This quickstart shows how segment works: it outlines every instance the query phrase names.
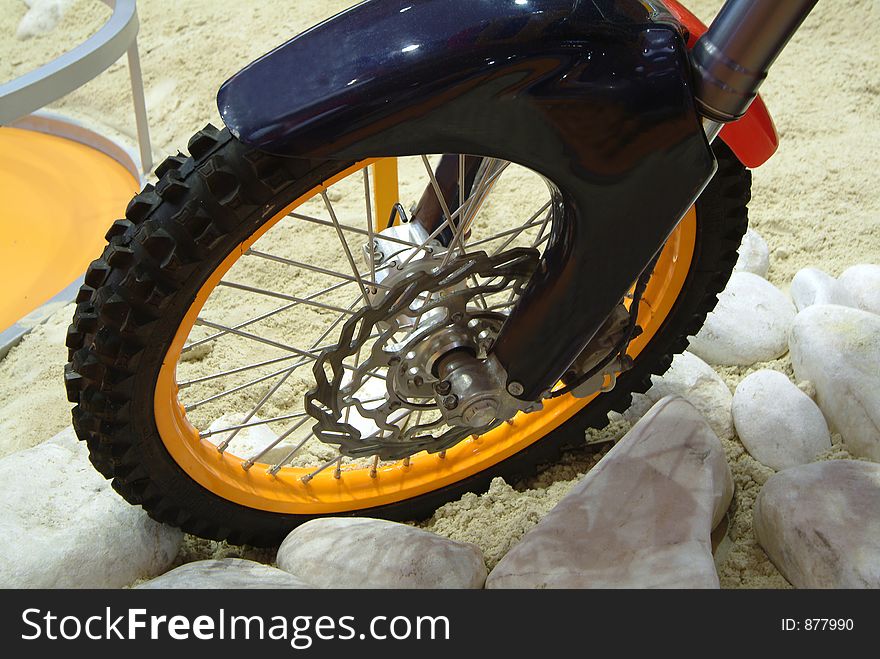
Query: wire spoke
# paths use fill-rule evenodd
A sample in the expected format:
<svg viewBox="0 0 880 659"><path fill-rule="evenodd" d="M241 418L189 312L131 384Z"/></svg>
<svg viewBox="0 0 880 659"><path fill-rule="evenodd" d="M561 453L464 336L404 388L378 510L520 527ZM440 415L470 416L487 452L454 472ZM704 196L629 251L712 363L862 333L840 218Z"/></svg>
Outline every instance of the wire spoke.
<svg viewBox="0 0 880 659"><path fill-rule="evenodd" d="M413 242L404 240L395 236L387 235L382 235L383 242L395 243L408 248L413 248L420 249L427 253L431 253L431 249ZM291 213L290 216L301 220L323 226L334 227L333 223L329 221L297 213ZM370 233L367 230L355 227L339 222L338 225L344 231L348 231L360 235L369 237Z"/></svg>
<svg viewBox="0 0 880 659"><path fill-rule="evenodd" d="M538 220L536 221L530 221L527 223L517 227L499 232L489 237L480 239L480 240L468 243L468 247L472 248L496 241L509 236L515 233L515 237L519 235L523 232L529 229L543 225L543 220Z"/></svg>
<svg viewBox="0 0 880 659"><path fill-rule="evenodd" d="M261 367L300 357L296 354L292 354L260 362L253 363L248 365L229 370L195 378L191 380L179 382L177 385L180 390L195 385L247 371L256 369ZM315 351L322 351L327 349L334 348L337 344L327 344L314 348ZM369 336L368 339L375 339L379 337L379 334Z"/></svg>
<svg viewBox="0 0 880 659"><path fill-rule="evenodd" d="M310 417L306 416L283 433L267 446L260 451L243 462L242 467L245 471L249 470L258 460L288 437L308 421ZM296 447L298 449L308 441L309 436Z"/></svg>
<svg viewBox="0 0 880 659"><path fill-rule="evenodd" d="M518 231L509 236L503 244L492 252L492 256L499 254L505 249L518 237L522 234L522 232L534 225L533 223L540 214L546 211L544 220L540 223L542 227L545 226L547 221L552 213L548 210L551 202L549 201L533 215L527 221Z"/></svg>
<svg viewBox="0 0 880 659"><path fill-rule="evenodd" d="M283 375L248 413L242 421L249 422L274 394L278 391L294 372L295 368L292 368ZM218 451L222 453L237 435L239 431L235 429L218 447ZM303 421L304 423L308 417L307 417Z"/></svg>
<svg viewBox="0 0 880 659"><path fill-rule="evenodd" d="M446 221L445 224L449 226L454 230L453 222L451 214L449 210L447 202L441 190L435 174L426 155L421 156L422 161L427 172L433 189L443 212Z"/></svg>
<svg viewBox="0 0 880 659"><path fill-rule="evenodd" d="M374 236L374 230L372 212L372 203L370 191L369 172L369 167L365 167L363 170L364 190L365 194L366 220L368 235L368 257L370 268L371 282L376 282L375 260L374 256L376 247ZM373 293L378 292L374 284Z"/></svg>
<svg viewBox="0 0 880 659"><path fill-rule="evenodd" d="M286 371L282 370L250 382L219 393L207 398L186 406L186 410L189 411L217 399L237 392L285 372ZM314 350L322 342L326 339L329 334L346 318L340 315L314 343L309 350ZM310 358L298 362L287 369L287 374L291 374L305 363L309 363L314 360ZM245 419L246 422L255 414L256 414L268 398L266 398L262 403L258 403ZM351 309L359 303L360 299L358 297L350 306Z"/></svg>
<svg viewBox="0 0 880 659"><path fill-rule="evenodd" d="M275 476L286 463L293 458L295 454L305 446L314 436L311 432L308 436L303 439L288 452L288 454L274 465L267 469L267 473Z"/></svg>
<svg viewBox="0 0 880 659"><path fill-rule="evenodd" d="M552 211L549 210L541 222L541 228L531 246L532 248L536 248L549 240L550 234L544 234L547 226L552 215ZM498 308L508 307L513 305L516 294L514 290L511 290L508 296L506 304Z"/></svg>
<svg viewBox="0 0 880 659"><path fill-rule="evenodd" d="M313 300L307 300L300 297L234 282L220 281L218 286L249 292L266 296L295 302L299 304L316 308L332 311L339 313L354 315L354 311L345 309L337 306ZM229 327L226 331L230 331Z"/></svg>
<svg viewBox="0 0 880 659"><path fill-rule="evenodd" d="M411 244L412 246L430 253L431 249L426 247L429 242L437 237L447 226L455 233L455 228L454 221L462 215L466 211L466 207L468 203L476 199L479 192L476 192L469 197L449 218L445 218L443 222L419 245ZM401 269L411 262L418 252L414 251L397 267Z"/></svg>
<svg viewBox="0 0 880 659"><path fill-rule="evenodd" d="M313 360L303 360L292 366L260 377L245 383L223 391L191 404L185 405L185 410L188 412L198 408L208 403L239 392L245 389L283 374L291 373L299 367Z"/></svg>
<svg viewBox="0 0 880 659"><path fill-rule="evenodd" d="M199 435L203 439L210 436L222 434L227 432L245 429L273 423L302 417L307 415L306 411L296 413L245 423L211 431L199 431Z"/></svg>
<svg viewBox="0 0 880 659"><path fill-rule="evenodd" d="M312 361L316 360L320 357L320 353L315 353L307 351L263 337L233 329L225 326L202 319L198 319L196 323L215 329L222 329L241 337L288 351ZM342 367L349 370L355 370L352 366L342 363ZM385 378L376 374L370 374L368 376L384 380Z"/></svg>
<svg viewBox="0 0 880 659"><path fill-rule="evenodd" d="M203 383L265 366L296 358L298 355L293 354L255 363L221 372L177 383L178 389L183 389L194 385Z"/></svg>
<svg viewBox="0 0 880 659"><path fill-rule="evenodd" d="M371 304L370 299L348 244L343 233L337 217L326 191L322 189L321 195L344 251L347 259L352 269L354 275L361 290L365 305L370 306Z"/></svg>
<svg viewBox="0 0 880 659"><path fill-rule="evenodd" d="M448 226L453 226L448 220L444 220L432 233L428 235L422 243L415 248L412 252L397 268L401 270L413 260L420 249L425 251L430 254L432 249L426 247L428 243L436 238Z"/></svg>
<svg viewBox="0 0 880 659"><path fill-rule="evenodd" d="M253 318L234 326L233 329L240 329L251 325L298 306L301 302L293 302L293 303L282 306ZM202 344L215 340L229 333L230 332L222 331L196 341L184 347L182 352L187 352ZM344 281L305 297L304 300L310 300L348 285L352 282Z"/></svg>
<svg viewBox="0 0 880 659"><path fill-rule="evenodd" d="M466 158L465 154L459 154L458 162L459 166L458 184L459 190L459 194L458 205L460 209L465 203L465 182Z"/></svg>
<svg viewBox="0 0 880 659"><path fill-rule="evenodd" d="M312 472L302 477L302 481L307 484L309 482L316 476L321 472L336 463L339 459L338 457L334 457L320 466Z"/></svg>
<svg viewBox="0 0 880 659"><path fill-rule="evenodd" d="M503 309L514 305L514 302L508 301L509 302L495 304L487 307L486 311L493 311Z"/></svg>
<svg viewBox="0 0 880 659"><path fill-rule="evenodd" d="M331 276L351 282L355 282L359 281L355 277L326 268L306 263L267 253L259 250L249 249L245 254L300 268L322 274ZM379 287L388 288L375 282L375 269L371 269L372 279L364 282L374 288Z"/></svg>
<svg viewBox="0 0 880 659"><path fill-rule="evenodd" d="M511 163L494 159L485 159L480 168L482 172L482 178L479 173L477 178L480 182L477 186L477 192L471 195L472 200L459 210L467 209L455 230L453 238L440 266L445 266L458 247L463 247L464 238L490 190L499 176L503 173Z"/></svg>
<svg viewBox="0 0 880 659"><path fill-rule="evenodd" d="M483 293L479 293L477 296L478 301L484 310L488 310L488 305ZM475 288L480 287L475 275L470 275L469 279L473 284Z"/></svg>
<svg viewBox="0 0 880 659"><path fill-rule="evenodd" d="M226 331L240 337L287 351L314 360L320 356L319 353L312 353L287 344L246 332L238 330L216 323L199 318L196 323L213 329Z"/></svg>
<svg viewBox="0 0 880 659"><path fill-rule="evenodd" d="M549 238L549 234L545 239L544 233L553 214L551 208L547 213L543 219L541 223L541 227L536 237L531 246L533 248L538 246L545 241L546 238Z"/></svg>

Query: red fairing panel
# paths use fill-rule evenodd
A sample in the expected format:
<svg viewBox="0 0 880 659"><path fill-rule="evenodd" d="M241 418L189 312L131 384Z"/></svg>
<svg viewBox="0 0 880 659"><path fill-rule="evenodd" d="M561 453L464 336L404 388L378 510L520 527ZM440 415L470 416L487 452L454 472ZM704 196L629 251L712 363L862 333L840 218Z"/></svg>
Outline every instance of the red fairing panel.
<svg viewBox="0 0 880 659"><path fill-rule="evenodd" d="M759 95L751 105L745 115L738 120L728 124L721 130L719 137L727 144L742 163L749 168L756 168L768 160L777 150L779 141L772 119L761 97ZM701 21L676 0L663 0L663 3L688 31L688 46L692 47L695 41L708 29Z"/></svg>

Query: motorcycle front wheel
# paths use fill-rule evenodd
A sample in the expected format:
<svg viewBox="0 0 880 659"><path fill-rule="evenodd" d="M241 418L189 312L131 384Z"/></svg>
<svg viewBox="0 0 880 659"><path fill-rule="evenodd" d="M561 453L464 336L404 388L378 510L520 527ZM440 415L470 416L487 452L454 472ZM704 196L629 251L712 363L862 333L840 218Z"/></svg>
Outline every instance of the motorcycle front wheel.
<svg viewBox="0 0 880 659"><path fill-rule="evenodd" d="M647 390L651 375L663 373L703 322L731 274L746 224L751 175L722 143L716 142L718 173L666 243L643 296L638 319L642 332L628 346L635 365L619 376L612 390L581 399L566 395L546 401L541 411L518 415L483 434L471 436L442 452L419 452L400 460L381 461L369 456L350 458L315 438L302 398L313 387L316 356L335 344L346 321L391 282L380 270L400 271L419 263L439 243L397 238L382 230L406 217L406 206L432 185L433 156L347 163L278 158L248 147L209 125L189 141L190 156L169 157L156 171L158 182L138 194L108 231L105 252L89 267L67 338L69 358L65 376L76 432L88 445L92 463L130 503L142 505L153 518L202 537L258 546L277 545L297 524L322 515L359 515L406 521L427 517L440 505L470 491L483 491L496 475L512 481L533 474L539 465L556 460L562 450L584 444L586 428L604 428L611 410L624 411L633 393ZM491 180L485 177L459 199L471 212L462 251L494 254L518 246L541 251L548 241L549 194L540 176L514 164L496 161ZM495 291L474 276L473 315L504 314L516 300L516 290ZM374 368L356 394L365 409L382 401L389 372ZM352 371L373 352L367 344L345 367Z"/></svg>

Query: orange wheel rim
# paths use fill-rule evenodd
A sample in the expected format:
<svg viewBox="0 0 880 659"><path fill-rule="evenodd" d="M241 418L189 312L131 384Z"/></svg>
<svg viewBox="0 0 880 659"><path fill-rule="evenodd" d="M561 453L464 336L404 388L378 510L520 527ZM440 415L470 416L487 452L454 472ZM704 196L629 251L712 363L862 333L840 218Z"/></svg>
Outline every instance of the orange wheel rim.
<svg viewBox="0 0 880 659"><path fill-rule="evenodd" d="M519 413L509 424L505 423L481 436L468 438L446 451L444 455L421 453L412 456L408 465L401 461L388 466L379 466L374 478L367 468L344 470L337 479L332 469L323 470L305 483L303 477L314 469L284 467L273 476L259 462L250 470L242 469L242 459L227 452L219 452L216 446L203 438L187 418L184 408L178 399L176 367L185 342L210 294L235 262L267 231L296 208L334 184L376 161L364 161L349 168L314 188L287 206L229 254L203 285L181 323L161 365L154 395L155 420L162 442L175 462L194 480L217 496L250 508L286 514L317 515L364 509L403 501L444 487L490 468L533 444L566 422L587 406L596 396L580 399L567 395L544 401L544 410L526 415ZM663 325L681 291L690 268L696 237L696 210L692 207L669 238L659 258L640 305L638 321L644 332L630 343L628 354L635 359Z"/></svg>

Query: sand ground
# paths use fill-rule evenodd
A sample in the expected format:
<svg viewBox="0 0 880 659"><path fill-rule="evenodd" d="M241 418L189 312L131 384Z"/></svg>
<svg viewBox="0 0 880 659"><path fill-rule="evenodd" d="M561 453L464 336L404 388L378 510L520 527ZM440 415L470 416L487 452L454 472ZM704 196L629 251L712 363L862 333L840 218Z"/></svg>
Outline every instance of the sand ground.
<svg viewBox="0 0 880 659"><path fill-rule="evenodd" d="M771 246L770 281L785 289L798 269L814 265L835 276L854 263L880 263L880 197L873 179L880 145L880 77L876 53L880 44L880 5L873 0L821 2L779 60L762 90L782 138L778 154L754 173L750 221ZM285 2L206 0L140 0L141 27L139 38L156 158L183 148L189 136L208 122L219 123L214 98L217 87L244 64L312 24L354 3L344 0L300 0ZM37 444L69 424L69 410L59 372L67 356L62 341L71 313L65 309L39 328L0 363L0 454ZM587 453L574 453L529 482L510 485L497 480L485 496L469 495L442 508L426 525L437 532L480 544L492 564L547 511L596 460ZM759 489L772 472L753 461L735 440L724 445L737 480L737 494L730 522L730 542L718 569L725 587L783 587L787 585L753 540L750 508ZM0 0L0 80L8 80L45 62L87 37L104 21L109 11L95 0L76 0L53 32L20 41L14 34L27 8L22 0ZM133 139L134 126L125 60L51 107ZM195 539L189 543L185 559L240 551ZM688 4L707 21L721 4L719 0L696 0ZM751 369L720 369L732 387ZM619 438L628 427L618 422L601 434ZM787 357L771 365L791 375ZM833 456L845 455L838 447Z"/></svg>

